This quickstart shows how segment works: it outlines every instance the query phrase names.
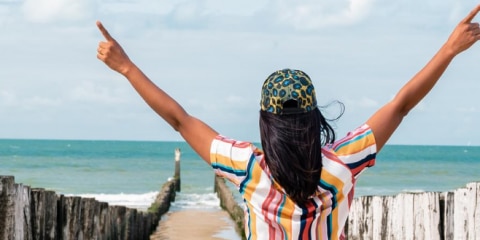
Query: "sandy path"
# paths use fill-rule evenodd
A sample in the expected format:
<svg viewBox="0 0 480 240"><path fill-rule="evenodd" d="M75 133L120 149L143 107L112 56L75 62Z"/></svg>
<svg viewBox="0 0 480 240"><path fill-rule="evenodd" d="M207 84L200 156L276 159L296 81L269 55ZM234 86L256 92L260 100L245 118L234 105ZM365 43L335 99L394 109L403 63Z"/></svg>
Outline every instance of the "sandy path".
<svg viewBox="0 0 480 240"><path fill-rule="evenodd" d="M226 239L230 240L237 239L241 239L235 231L234 224L227 212L220 210L203 210L191 209L167 213L165 216L163 216L155 233L151 235L150 240L172 240L181 239L185 240L192 239Z"/></svg>

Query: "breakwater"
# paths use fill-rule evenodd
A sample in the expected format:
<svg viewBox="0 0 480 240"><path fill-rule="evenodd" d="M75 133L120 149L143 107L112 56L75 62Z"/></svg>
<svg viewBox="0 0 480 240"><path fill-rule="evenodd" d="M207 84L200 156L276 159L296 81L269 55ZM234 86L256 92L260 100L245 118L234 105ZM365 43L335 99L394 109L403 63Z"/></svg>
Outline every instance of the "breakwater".
<svg viewBox="0 0 480 240"><path fill-rule="evenodd" d="M390 239L414 239L447 240L453 239L472 240L480 239L480 182L473 182L468 184L463 188L447 192L432 192L402 193L391 196L365 196L354 198L345 229L345 239L352 240L379 239L385 240ZM227 211L238 226L243 226L244 214L239 204L234 200L233 195L223 179L215 177L215 190L219 196L222 208Z"/></svg>
<svg viewBox="0 0 480 240"><path fill-rule="evenodd" d="M150 235L157 227L162 215L169 210L171 203L175 200L176 190L180 190L180 172L179 168L180 150L176 148L175 153L176 169L173 177L164 183L151 206L146 212L122 206L111 206L107 203L97 201L92 198L84 198L73 196L67 196L51 191L39 188L34 188L15 182L14 176L0 176L0 239L17 240L43 239L50 240L104 239L135 240L150 239Z"/></svg>
<svg viewBox="0 0 480 240"><path fill-rule="evenodd" d="M142 239L147 239L149 231L158 220L154 214L146 213L120 206L110 206L106 203L98 202L93 199L76 197L66 197L44 189L31 189L30 187L15 183L13 176L0 176L0 239L7 239L121 239Z"/></svg>
<svg viewBox="0 0 480 240"><path fill-rule="evenodd" d="M353 201L346 229L347 239L427 239L432 240L469 239L473 240L480 239L480 181L467 184L465 188L461 188L448 192L435 192L403 193L392 196L366 196L357 198Z"/></svg>
<svg viewBox="0 0 480 240"><path fill-rule="evenodd" d="M233 194L226 184L225 179L217 176L215 176L214 183L214 190L217 194L220 201L220 207L227 212L228 212L231 218L235 224L235 229L242 239L246 239L244 228L244 211L242 207L238 204L233 195Z"/></svg>
<svg viewBox="0 0 480 240"><path fill-rule="evenodd" d="M17 239L21 240L40 239L70 239L74 240L79 239L149 239L150 234L157 226L161 216L167 211L175 194L175 181L169 181L163 185L162 189L149 211L145 212L121 206L110 206L106 203L99 202L94 199L60 195L52 191L36 188L31 188L22 184L14 183L14 176L0 176L0 239Z"/></svg>

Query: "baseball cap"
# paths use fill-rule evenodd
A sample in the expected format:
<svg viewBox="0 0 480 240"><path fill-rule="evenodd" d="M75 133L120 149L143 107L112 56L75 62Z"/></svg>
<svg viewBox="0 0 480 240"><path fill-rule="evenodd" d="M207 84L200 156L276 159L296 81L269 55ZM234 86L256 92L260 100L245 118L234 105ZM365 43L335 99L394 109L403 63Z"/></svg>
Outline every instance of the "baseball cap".
<svg viewBox="0 0 480 240"><path fill-rule="evenodd" d="M282 69L274 72L266 79L262 87L261 101L260 103L262 111L270 112L278 115L290 114L305 113L315 109L317 105L315 90L310 77L305 73L303 71L291 69Z"/></svg>

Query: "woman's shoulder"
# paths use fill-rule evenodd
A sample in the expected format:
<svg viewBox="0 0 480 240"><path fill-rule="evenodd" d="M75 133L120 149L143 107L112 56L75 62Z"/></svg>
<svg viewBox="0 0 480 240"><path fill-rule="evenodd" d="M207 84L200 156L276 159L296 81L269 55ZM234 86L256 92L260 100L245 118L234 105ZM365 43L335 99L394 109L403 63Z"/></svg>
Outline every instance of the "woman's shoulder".
<svg viewBox="0 0 480 240"><path fill-rule="evenodd" d="M374 152L376 151L376 145L375 138L373 132L368 124L364 124L349 132L343 137L335 141L334 143L328 144L322 149L325 151L332 152L338 155L347 155L368 149Z"/></svg>
<svg viewBox="0 0 480 240"><path fill-rule="evenodd" d="M212 140L210 152L227 156L238 159L238 158L243 159L249 159L251 155L259 155L263 154L262 150L256 146L253 142L237 140L223 135L218 135Z"/></svg>

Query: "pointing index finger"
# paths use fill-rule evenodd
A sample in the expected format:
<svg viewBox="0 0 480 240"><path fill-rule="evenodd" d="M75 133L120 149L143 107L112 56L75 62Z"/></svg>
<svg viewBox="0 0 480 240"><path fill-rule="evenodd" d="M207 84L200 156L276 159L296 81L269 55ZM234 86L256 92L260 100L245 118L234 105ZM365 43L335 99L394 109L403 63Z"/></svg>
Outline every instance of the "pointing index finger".
<svg viewBox="0 0 480 240"><path fill-rule="evenodd" d="M463 22L466 23L470 23L480 10L480 5L478 5L464 18Z"/></svg>
<svg viewBox="0 0 480 240"><path fill-rule="evenodd" d="M115 40L113 38L105 28L101 22L99 21L97 21L96 24L98 28L104 37L107 41L111 41Z"/></svg>

